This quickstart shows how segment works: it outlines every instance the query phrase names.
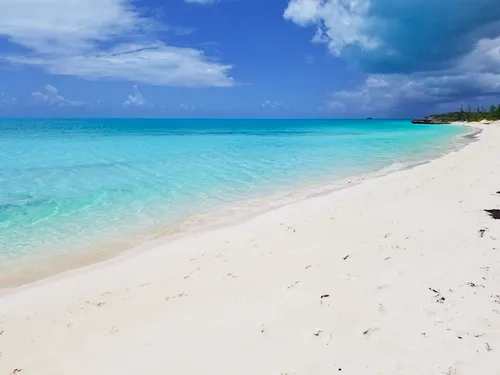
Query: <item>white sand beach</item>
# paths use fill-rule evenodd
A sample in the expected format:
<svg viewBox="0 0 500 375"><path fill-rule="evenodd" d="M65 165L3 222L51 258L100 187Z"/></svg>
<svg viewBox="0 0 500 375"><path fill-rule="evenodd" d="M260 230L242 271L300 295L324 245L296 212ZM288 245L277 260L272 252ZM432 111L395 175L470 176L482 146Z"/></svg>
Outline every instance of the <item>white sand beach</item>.
<svg viewBox="0 0 500 375"><path fill-rule="evenodd" d="M500 123L477 125L483 130L478 141L423 166L368 180L356 186L291 204L234 225L193 235L94 266L0 294L0 374L40 375L197 374L236 375L403 374L500 375L500 242L500 223L483 211L500 207Z"/></svg>

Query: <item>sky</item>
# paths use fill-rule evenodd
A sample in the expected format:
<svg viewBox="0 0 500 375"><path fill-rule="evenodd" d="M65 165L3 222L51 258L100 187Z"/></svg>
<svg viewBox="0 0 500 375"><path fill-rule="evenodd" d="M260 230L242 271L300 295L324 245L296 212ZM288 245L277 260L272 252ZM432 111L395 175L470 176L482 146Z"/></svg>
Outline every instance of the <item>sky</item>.
<svg viewBox="0 0 500 375"><path fill-rule="evenodd" d="M467 107L500 105L500 4L495 0L162 0L0 0L0 117L165 117L258 118L359 118L365 117L408 118Z"/></svg>

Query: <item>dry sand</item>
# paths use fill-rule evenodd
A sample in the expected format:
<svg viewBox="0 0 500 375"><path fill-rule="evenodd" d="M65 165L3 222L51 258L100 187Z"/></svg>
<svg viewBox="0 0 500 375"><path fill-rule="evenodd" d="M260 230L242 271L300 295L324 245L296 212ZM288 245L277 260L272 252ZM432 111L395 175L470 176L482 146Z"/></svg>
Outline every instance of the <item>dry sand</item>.
<svg viewBox="0 0 500 375"><path fill-rule="evenodd" d="M1 294L0 301L0 374L40 375L185 374L243 375L388 374L464 374L477 375L500 374L500 242L500 221L493 220L482 210L500 207L500 124L477 125L484 129L477 142L425 165L367 181L354 187L295 203L232 226L194 235L152 249Z"/></svg>

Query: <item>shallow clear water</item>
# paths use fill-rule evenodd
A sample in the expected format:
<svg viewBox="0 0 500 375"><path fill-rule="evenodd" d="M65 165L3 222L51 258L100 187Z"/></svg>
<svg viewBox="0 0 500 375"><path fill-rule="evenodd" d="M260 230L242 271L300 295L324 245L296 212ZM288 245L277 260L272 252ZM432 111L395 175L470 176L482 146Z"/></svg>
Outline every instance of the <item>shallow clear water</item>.
<svg viewBox="0 0 500 375"><path fill-rule="evenodd" d="M301 120L155 120L133 119L79 120L45 120L0 120L0 261L4 262L31 254L65 254L91 247L95 243L125 236L143 235L150 229L183 220L200 211L206 211L264 195L334 180L377 170L398 162L405 163L428 159L443 153L453 147L452 138L465 132L463 128L449 126L413 125L407 121Z"/></svg>

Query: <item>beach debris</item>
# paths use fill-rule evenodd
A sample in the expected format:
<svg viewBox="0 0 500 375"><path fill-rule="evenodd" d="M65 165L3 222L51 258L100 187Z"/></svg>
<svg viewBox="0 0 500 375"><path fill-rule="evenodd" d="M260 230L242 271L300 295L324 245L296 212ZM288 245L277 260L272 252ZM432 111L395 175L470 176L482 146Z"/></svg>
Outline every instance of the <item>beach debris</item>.
<svg viewBox="0 0 500 375"><path fill-rule="evenodd" d="M107 332L105 336L107 336L115 333L118 332L118 328L117 330L115 326L114 325L108 333Z"/></svg>
<svg viewBox="0 0 500 375"><path fill-rule="evenodd" d="M480 229L478 232L480 237L483 238L486 231L486 229Z"/></svg>
<svg viewBox="0 0 500 375"><path fill-rule="evenodd" d="M301 281L298 281L294 282L294 283L287 286L287 287L285 288L290 289L301 283Z"/></svg>
<svg viewBox="0 0 500 375"><path fill-rule="evenodd" d="M325 344L328 345L331 341L333 337L330 333L319 330L315 332L314 331L314 336L319 337L325 340Z"/></svg>
<svg viewBox="0 0 500 375"><path fill-rule="evenodd" d="M19 368L14 369L11 373L11 375L12 375L22 372L23 370Z"/></svg>
<svg viewBox="0 0 500 375"><path fill-rule="evenodd" d="M140 285L141 289L142 288L147 286L151 284L151 282L147 282Z"/></svg>
<svg viewBox="0 0 500 375"><path fill-rule="evenodd" d="M386 261L392 258L390 257L388 257L384 259Z"/></svg>
<svg viewBox="0 0 500 375"><path fill-rule="evenodd" d="M343 260L347 260L350 256L350 254L346 255L344 258L343 256Z"/></svg>
<svg viewBox="0 0 500 375"><path fill-rule="evenodd" d="M385 313L385 308L383 304L379 303L378 304L379 306L378 311L381 313Z"/></svg>
<svg viewBox="0 0 500 375"><path fill-rule="evenodd" d="M469 282L465 284L473 288L475 288L480 287L485 288L484 285L479 285L472 282Z"/></svg>
<svg viewBox="0 0 500 375"><path fill-rule="evenodd" d="M384 284L379 286L375 289L378 291L380 291L388 287L390 285L386 284Z"/></svg>
<svg viewBox="0 0 500 375"><path fill-rule="evenodd" d="M366 330L363 333L363 335L367 336L371 334L372 333L378 329L376 328L370 328Z"/></svg>
<svg viewBox="0 0 500 375"><path fill-rule="evenodd" d="M491 352L492 350L491 346L487 343L485 343L486 349L488 352Z"/></svg>
<svg viewBox="0 0 500 375"><path fill-rule="evenodd" d="M500 219L500 209L485 209L484 211L488 213L492 218L496 220Z"/></svg>
<svg viewBox="0 0 500 375"><path fill-rule="evenodd" d="M328 301L330 301L327 299L331 296L328 294L323 294L325 295L321 295L320 299L320 303L323 305L324 301L327 305L327 306L331 306L330 305Z"/></svg>
<svg viewBox="0 0 500 375"><path fill-rule="evenodd" d="M435 293L436 295L436 302L441 303L443 303L445 301L445 297L437 290L433 288L429 287L429 290Z"/></svg>
<svg viewBox="0 0 500 375"><path fill-rule="evenodd" d="M384 238L388 238L389 237L391 233L387 233L384 237Z"/></svg>
<svg viewBox="0 0 500 375"><path fill-rule="evenodd" d="M177 299L182 298L187 296L187 294L185 293L178 293L177 295L171 296L167 296L165 299L165 301L168 301L172 299Z"/></svg>
<svg viewBox="0 0 500 375"><path fill-rule="evenodd" d="M462 336L458 336L457 335L458 339L463 339L463 337Z"/></svg>

